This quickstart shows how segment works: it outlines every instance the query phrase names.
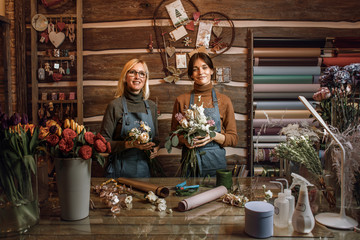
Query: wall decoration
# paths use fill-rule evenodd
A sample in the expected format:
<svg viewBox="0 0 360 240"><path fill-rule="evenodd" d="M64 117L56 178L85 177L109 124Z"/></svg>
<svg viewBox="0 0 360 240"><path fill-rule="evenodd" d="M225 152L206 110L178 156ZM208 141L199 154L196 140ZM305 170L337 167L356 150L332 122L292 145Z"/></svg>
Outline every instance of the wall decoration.
<svg viewBox="0 0 360 240"><path fill-rule="evenodd" d="M188 34L184 26L181 26L177 28L169 33L169 34L173 41L176 41L180 39Z"/></svg>
<svg viewBox="0 0 360 240"><path fill-rule="evenodd" d="M227 83L231 81L231 67L216 67L216 81L220 83Z"/></svg>
<svg viewBox="0 0 360 240"><path fill-rule="evenodd" d="M189 19L183 6L181 1L179 0L177 0L165 6L173 23L174 26L177 27L186 23Z"/></svg>
<svg viewBox="0 0 360 240"><path fill-rule="evenodd" d="M165 81L170 83L174 82L174 83L180 80L180 76L182 73L182 71L181 70L176 68L172 66L168 66L167 69L170 73L171 74L164 78Z"/></svg>
<svg viewBox="0 0 360 240"><path fill-rule="evenodd" d="M211 35L212 27L212 23L210 22L200 22L199 24L198 35L197 33L196 47L199 47L204 46L207 48L209 48L209 44Z"/></svg>
<svg viewBox="0 0 360 240"><path fill-rule="evenodd" d="M190 46L191 42L192 44L192 39L189 37L185 37L183 41L184 45L186 46Z"/></svg>
<svg viewBox="0 0 360 240"><path fill-rule="evenodd" d="M176 67L180 69L183 68L187 68L187 62L186 53L177 53L176 56Z"/></svg>

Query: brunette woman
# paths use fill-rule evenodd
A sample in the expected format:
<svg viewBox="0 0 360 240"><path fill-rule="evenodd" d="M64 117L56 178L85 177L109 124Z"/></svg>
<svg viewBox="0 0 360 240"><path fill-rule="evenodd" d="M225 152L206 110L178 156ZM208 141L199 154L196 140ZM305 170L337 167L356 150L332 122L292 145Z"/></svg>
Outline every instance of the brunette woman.
<svg viewBox="0 0 360 240"><path fill-rule="evenodd" d="M187 150L191 148L198 148L197 155L198 164L201 177L208 176L215 176L218 169L227 169L224 147L231 146L236 146L238 140L236 128L236 124L233 106L231 100L225 95L215 91L212 84L211 77L214 72L214 67L211 58L205 53L195 53L190 59L188 67L188 75L194 82L194 89L190 92L181 95L177 97L174 105L171 125L172 131L176 130L178 123L175 117L176 113L183 113L187 108L191 108L192 103L198 106L203 104L205 115L215 121L216 131L216 135L212 138L208 136L201 138L195 138L192 146L181 136L179 136L180 142L183 146L182 157L186 156ZM201 152L206 154L198 154Z"/></svg>

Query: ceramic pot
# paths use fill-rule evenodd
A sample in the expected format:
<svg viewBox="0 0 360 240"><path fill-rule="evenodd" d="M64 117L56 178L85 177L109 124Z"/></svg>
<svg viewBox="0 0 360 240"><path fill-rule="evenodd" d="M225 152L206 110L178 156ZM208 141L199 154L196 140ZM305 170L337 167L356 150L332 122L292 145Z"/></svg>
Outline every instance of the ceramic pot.
<svg viewBox="0 0 360 240"><path fill-rule="evenodd" d="M56 180L60 203L61 211L61 219L71 221L84 219L89 216L90 190L91 168L91 159L85 160L81 158L55 158Z"/></svg>

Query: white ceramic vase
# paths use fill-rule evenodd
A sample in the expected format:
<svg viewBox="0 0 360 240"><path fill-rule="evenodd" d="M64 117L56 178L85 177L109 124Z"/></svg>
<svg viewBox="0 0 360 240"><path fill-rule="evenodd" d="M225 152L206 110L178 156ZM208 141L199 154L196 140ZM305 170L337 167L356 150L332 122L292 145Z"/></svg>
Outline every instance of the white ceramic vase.
<svg viewBox="0 0 360 240"><path fill-rule="evenodd" d="M56 177L58 193L59 195L61 210L61 219L70 221L79 220L86 218L89 214L90 192L91 168L91 159L85 160L81 158L55 158Z"/></svg>

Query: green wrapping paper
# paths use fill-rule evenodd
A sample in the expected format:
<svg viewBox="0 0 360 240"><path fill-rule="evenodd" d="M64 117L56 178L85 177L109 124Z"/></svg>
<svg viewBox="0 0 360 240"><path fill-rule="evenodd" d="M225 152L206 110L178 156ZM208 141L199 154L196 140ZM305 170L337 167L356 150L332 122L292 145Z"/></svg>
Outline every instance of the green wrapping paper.
<svg viewBox="0 0 360 240"><path fill-rule="evenodd" d="M257 75L253 76L253 83L256 84L312 84L313 82L313 76L311 75Z"/></svg>

